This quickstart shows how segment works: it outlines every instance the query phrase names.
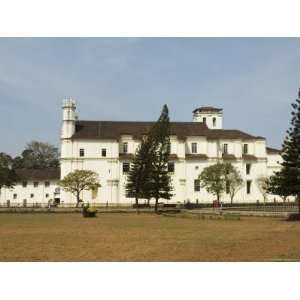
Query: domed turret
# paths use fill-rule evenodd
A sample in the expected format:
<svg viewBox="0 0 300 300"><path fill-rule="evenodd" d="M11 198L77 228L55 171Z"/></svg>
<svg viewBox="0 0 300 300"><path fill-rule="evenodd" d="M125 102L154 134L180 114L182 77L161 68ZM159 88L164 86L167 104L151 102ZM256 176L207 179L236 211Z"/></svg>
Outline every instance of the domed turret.
<svg viewBox="0 0 300 300"><path fill-rule="evenodd" d="M199 122L206 123L207 127L211 129L223 129L223 109L222 109L209 106L205 107L202 107L198 108L193 111L193 121L195 122Z"/></svg>

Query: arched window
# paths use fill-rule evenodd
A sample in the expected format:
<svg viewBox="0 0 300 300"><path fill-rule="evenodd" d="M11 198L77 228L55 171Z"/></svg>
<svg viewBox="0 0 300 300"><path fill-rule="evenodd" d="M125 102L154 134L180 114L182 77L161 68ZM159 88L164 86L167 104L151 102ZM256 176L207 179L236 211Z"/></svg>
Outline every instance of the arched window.
<svg viewBox="0 0 300 300"><path fill-rule="evenodd" d="M206 117L203 117L203 123L206 124Z"/></svg>
<svg viewBox="0 0 300 300"><path fill-rule="evenodd" d="M214 116L213 121L213 127L216 127L216 118Z"/></svg>

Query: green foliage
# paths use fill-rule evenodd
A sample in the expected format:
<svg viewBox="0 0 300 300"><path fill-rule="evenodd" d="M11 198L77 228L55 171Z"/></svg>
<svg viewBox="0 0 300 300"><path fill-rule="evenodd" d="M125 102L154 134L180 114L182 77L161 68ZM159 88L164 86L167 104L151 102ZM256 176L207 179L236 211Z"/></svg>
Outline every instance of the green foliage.
<svg viewBox="0 0 300 300"><path fill-rule="evenodd" d="M269 191L274 194L278 194L285 197L291 195L298 197L300 200L300 91L299 89L298 98L292 105L292 111L291 126L287 131L287 135L284 141L281 155L283 160L282 167L281 171L278 172L271 178L270 183ZM300 203L299 205L299 214L300 212Z"/></svg>
<svg viewBox="0 0 300 300"><path fill-rule="evenodd" d="M168 108L165 104L159 118L142 141L140 146L137 151L132 164L132 167L128 175L126 187L126 193L127 197L135 197L137 206L138 202L138 198L144 198L148 199L155 198L155 210L157 213L158 207L158 200L161 198L166 199L170 199L172 196L171 192L173 188L171 184L171 178L168 172L168 163L170 151L169 144L170 146L170 123L168 111Z"/></svg>
<svg viewBox="0 0 300 300"><path fill-rule="evenodd" d="M229 163L222 163L218 162L218 163L205 168L199 176L200 182L201 182L201 186L205 188L208 192L216 196L219 202L222 195L226 189L226 184L228 188L230 196L232 201L237 191L242 187L243 181L239 173L233 165Z"/></svg>
<svg viewBox="0 0 300 300"><path fill-rule="evenodd" d="M9 188L14 186L18 178L15 172L12 168L13 160L10 156L4 153L0 153L0 189L3 187L7 187Z"/></svg>
<svg viewBox="0 0 300 300"><path fill-rule="evenodd" d="M150 177L149 188L150 194L155 200L155 213L158 209L158 200L161 198L169 200L172 196L172 192L173 188L171 182L171 178L168 172L168 164L170 152L170 125L169 114L167 105L164 105L160 116L158 120L151 129L149 135L150 142L153 143L151 159L153 159L151 168Z"/></svg>
<svg viewBox="0 0 300 300"><path fill-rule="evenodd" d="M84 190L92 190L100 187L100 186L97 173L94 172L89 170L74 170L76 171L70 173L63 178L63 179L58 182L58 185L62 187L65 191L69 192L75 195L77 200L77 206L81 202L80 197L80 193Z"/></svg>
<svg viewBox="0 0 300 300"><path fill-rule="evenodd" d="M22 153L21 156L17 156L13 161L13 169L36 169L55 168L59 168L59 153L57 148L47 143L40 142L36 141L31 141L33 142L28 143L25 149Z"/></svg>
<svg viewBox="0 0 300 300"><path fill-rule="evenodd" d="M261 176L256 179L257 185L260 191L263 196L264 200L264 204L266 202L267 196L269 190L270 182L270 178L265 176Z"/></svg>
<svg viewBox="0 0 300 300"><path fill-rule="evenodd" d="M228 163L227 162L224 166L225 176L226 183L229 193L232 205L234 197L238 191L242 188L243 184L243 180L239 172L232 164Z"/></svg>
<svg viewBox="0 0 300 300"><path fill-rule="evenodd" d="M153 145L148 137L143 138L141 144L137 150L129 172L128 174L126 186L126 197L132 197L136 199L136 205L138 205L138 198L144 198L148 199L151 197L149 181L151 175L151 171L153 158Z"/></svg>

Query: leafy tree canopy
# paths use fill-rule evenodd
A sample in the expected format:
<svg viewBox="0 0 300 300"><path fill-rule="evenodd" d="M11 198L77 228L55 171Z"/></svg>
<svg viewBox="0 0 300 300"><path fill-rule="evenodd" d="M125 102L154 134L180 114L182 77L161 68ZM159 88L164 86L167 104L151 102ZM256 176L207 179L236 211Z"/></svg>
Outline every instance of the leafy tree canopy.
<svg viewBox="0 0 300 300"><path fill-rule="evenodd" d="M77 206L81 202L80 195L82 191L87 190L91 190L96 189L100 187L98 176L96 172L88 170L74 170L76 171L70 173L63 178L63 179L58 182L58 185L62 187L66 192L69 192L76 196L77 202Z"/></svg>

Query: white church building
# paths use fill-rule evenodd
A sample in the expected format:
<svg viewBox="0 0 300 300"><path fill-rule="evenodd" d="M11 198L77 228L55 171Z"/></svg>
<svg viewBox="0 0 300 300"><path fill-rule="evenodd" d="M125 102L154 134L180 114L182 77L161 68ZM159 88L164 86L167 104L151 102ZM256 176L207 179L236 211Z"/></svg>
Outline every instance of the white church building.
<svg viewBox="0 0 300 300"><path fill-rule="evenodd" d="M13 204L23 205L27 203L39 203L46 204L50 201L56 201L62 203L76 203L75 197L61 190L57 185L58 180L76 169L93 170L98 174L101 187L96 191L84 191L81 196L84 202L108 204L134 204L134 199L126 198L125 191L126 178L133 158L142 136L146 134L154 122L114 121L87 121L78 119L75 102L71 98L63 101L63 114L61 140L61 168L56 170L18 170L19 181L13 189L2 188L0 195L0 205ZM192 122L171 122L171 152L168 167L172 180L174 197L167 203L183 203L188 201L194 203L211 203L216 198L200 187L199 175L205 167L221 161L232 163L239 171L244 181L243 187L239 190L235 197L234 202L246 203L264 200L257 181L258 177L267 177L280 169L281 158L279 150L268 148L265 138L249 134L239 130L223 129L223 109L211 107L201 107L194 110ZM280 196L268 195L269 201L277 200L281 202ZM222 199L223 203L230 202L229 194L223 194Z"/></svg>
<svg viewBox="0 0 300 300"><path fill-rule="evenodd" d="M239 130L223 129L223 110L215 107L201 107L194 110L192 122L171 122L171 154L168 168L172 178L172 184L174 188L174 197L167 203L183 203L188 201L196 203L205 203L212 202L216 198L200 187L199 175L205 167L221 161L232 163L239 171L244 181L243 187L239 190L235 197L234 202L250 202L263 201L263 196L257 183L259 177L267 177L280 169L281 158L279 150L268 148L265 138L249 134ZM88 121L78 119L75 102L68 98L63 105L63 121L61 139L61 178L77 169L92 170L98 173L101 187L95 192L84 191L82 197L85 202L112 203L117 204L134 203L134 199L126 198L125 191L126 178L133 158L142 136L146 134L154 122L114 121ZM75 198L71 194L61 191L61 199L65 202L75 202ZM222 202L230 202L230 196L225 194L222 198ZM271 195L268 200L273 200L275 196ZM275 197L280 201L280 197Z"/></svg>

